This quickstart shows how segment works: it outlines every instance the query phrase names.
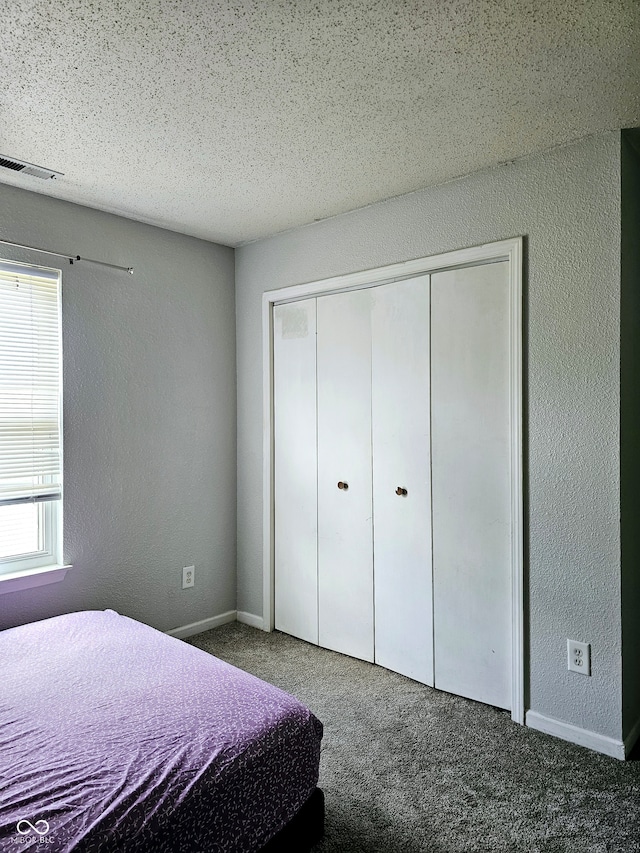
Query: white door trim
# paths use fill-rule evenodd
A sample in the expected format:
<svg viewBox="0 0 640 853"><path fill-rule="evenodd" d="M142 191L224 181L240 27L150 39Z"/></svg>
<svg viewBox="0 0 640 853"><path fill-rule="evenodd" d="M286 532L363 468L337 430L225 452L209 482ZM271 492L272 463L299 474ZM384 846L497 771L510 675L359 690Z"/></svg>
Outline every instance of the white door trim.
<svg viewBox="0 0 640 853"><path fill-rule="evenodd" d="M522 395L522 236L506 240L428 257L420 258L373 269L342 275L265 292L262 299L263 345L263 626L268 632L274 629L274 587L273 412L273 304L293 301L322 294L372 286L422 274L458 267L504 260L509 261L510 298L511 468L512 574L511 582L512 638L512 693L511 716L516 723L524 724L524 609L523 501Z"/></svg>

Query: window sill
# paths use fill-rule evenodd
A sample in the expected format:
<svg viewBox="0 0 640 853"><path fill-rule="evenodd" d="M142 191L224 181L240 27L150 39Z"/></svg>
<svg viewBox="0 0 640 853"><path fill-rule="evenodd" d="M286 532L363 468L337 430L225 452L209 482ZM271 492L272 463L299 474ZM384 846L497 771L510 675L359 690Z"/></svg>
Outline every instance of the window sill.
<svg viewBox="0 0 640 853"><path fill-rule="evenodd" d="M4 575L0 574L0 595L59 582L63 580L67 572L72 567L69 565L51 565L34 569L30 569L8 573Z"/></svg>

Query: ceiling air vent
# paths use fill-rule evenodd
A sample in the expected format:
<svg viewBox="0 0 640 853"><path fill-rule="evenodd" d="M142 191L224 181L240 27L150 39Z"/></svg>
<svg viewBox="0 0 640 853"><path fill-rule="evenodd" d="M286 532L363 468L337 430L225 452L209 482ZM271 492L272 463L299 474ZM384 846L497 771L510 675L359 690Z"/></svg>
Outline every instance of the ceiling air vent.
<svg viewBox="0 0 640 853"><path fill-rule="evenodd" d="M53 179L64 174L23 161L18 160L14 158L10 158L0 155L0 167L24 174L43 179Z"/></svg>

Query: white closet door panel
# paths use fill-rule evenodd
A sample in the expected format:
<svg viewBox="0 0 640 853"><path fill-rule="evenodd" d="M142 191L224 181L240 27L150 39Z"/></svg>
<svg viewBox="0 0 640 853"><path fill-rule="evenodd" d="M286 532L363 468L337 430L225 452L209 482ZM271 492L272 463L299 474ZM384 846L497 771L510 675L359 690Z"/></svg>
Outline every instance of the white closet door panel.
<svg viewBox="0 0 640 853"><path fill-rule="evenodd" d="M372 414L373 460L375 629L375 661L381 665L429 685L433 685L433 650L431 540L429 321L429 276L372 288ZM408 490L406 495L397 495L397 488Z"/></svg>
<svg viewBox="0 0 640 853"><path fill-rule="evenodd" d="M511 705L510 500L509 341L509 294L508 263L502 262L434 274L431 279L432 353L432 467L435 687L506 709Z"/></svg>
<svg viewBox="0 0 640 853"><path fill-rule="evenodd" d="M319 645L365 660L373 661L374 634L373 623L371 420L371 374L370 293L364 290L317 298L318 481L318 561ZM338 489L338 482L348 483L348 489Z"/></svg>
<svg viewBox="0 0 640 853"><path fill-rule="evenodd" d="M317 560L317 456L316 413L316 300L311 299L274 307L274 397L275 583L275 625L277 629L313 643L318 643Z"/></svg>

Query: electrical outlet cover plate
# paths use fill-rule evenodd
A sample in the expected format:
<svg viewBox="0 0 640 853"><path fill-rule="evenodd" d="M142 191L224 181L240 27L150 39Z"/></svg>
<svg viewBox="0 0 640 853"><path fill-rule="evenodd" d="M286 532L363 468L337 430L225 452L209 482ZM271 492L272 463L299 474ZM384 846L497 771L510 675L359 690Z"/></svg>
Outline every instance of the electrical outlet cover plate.
<svg viewBox="0 0 640 853"><path fill-rule="evenodd" d="M182 589L193 587L195 580L195 567L193 566L183 567L182 582Z"/></svg>
<svg viewBox="0 0 640 853"><path fill-rule="evenodd" d="M591 676L590 644L567 639L568 670L584 675Z"/></svg>

